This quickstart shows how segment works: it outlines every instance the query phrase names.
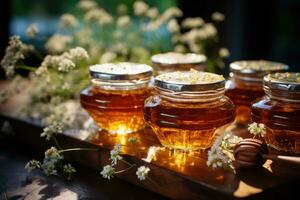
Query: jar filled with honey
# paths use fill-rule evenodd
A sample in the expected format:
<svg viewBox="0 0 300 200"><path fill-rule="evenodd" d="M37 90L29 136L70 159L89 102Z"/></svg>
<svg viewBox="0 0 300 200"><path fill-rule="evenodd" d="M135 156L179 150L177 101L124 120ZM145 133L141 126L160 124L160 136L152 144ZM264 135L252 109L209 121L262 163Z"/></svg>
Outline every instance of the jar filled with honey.
<svg viewBox="0 0 300 200"><path fill-rule="evenodd" d="M280 72L288 70L288 66L284 64L275 62L260 60L253 60L251 61L237 61L230 64L230 78L226 84L226 94L234 103L236 107L236 124L244 126L251 123L251 104L252 102L261 98L264 96L263 85L263 77L268 74L274 72Z"/></svg>
<svg viewBox="0 0 300 200"><path fill-rule="evenodd" d="M203 54L187 53L168 52L166 52L168 53L157 54L152 56L151 59L154 68L157 74L168 73L166 72L183 71L187 71L191 69L195 69L199 71L204 71L206 58Z"/></svg>
<svg viewBox="0 0 300 200"><path fill-rule="evenodd" d="M124 134L134 132L145 127L145 124L143 116L143 107L145 99L151 95L151 88L149 87L149 83L152 76L152 68L148 65L133 63L127 63L117 63L116 64L110 63L94 65L89 67L92 85L81 92L80 101L83 108L85 108L100 128L104 129L111 133Z"/></svg>
<svg viewBox="0 0 300 200"><path fill-rule="evenodd" d="M225 81L223 76L206 72L201 72L194 70L189 71L173 72L162 74L156 77L154 83L154 94L145 101L145 106L144 113L146 122L150 125L157 136L162 145L169 148L187 150L192 150L207 149L212 145L215 135L224 130L226 126L230 124L235 119L235 107L228 97L224 96L225 88Z"/></svg>
<svg viewBox="0 0 300 200"><path fill-rule="evenodd" d="M252 105L252 117L253 121L265 124L266 128L266 132L265 139L267 144L274 148L278 150L286 151L296 153L300 153L300 73L274 73L276 74L271 74L264 77L264 88L266 95L263 99L257 102Z"/></svg>

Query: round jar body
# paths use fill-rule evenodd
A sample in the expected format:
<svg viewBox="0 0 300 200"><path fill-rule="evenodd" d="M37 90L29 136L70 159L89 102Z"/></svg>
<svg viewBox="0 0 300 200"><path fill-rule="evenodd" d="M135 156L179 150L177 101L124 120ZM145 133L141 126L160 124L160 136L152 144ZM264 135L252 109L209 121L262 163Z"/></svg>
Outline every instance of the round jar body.
<svg viewBox="0 0 300 200"><path fill-rule="evenodd" d="M279 80L272 80L272 76L277 76L273 75L269 75L264 78L264 88L266 95L263 99L257 102L252 105L252 117L253 121L265 124L266 128L266 132L265 139L267 144L276 149L282 151L287 151L293 153L300 153L300 74L298 78L299 82L297 83L290 83L283 81ZM281 73L286 74L289 77L294 75L288 75L291 73Z"/></svg>
<svg viewBox="0 0 300 200"><path fill-rule="evenodd" d="M192 150L207 149L212 145L215 135L224 131L227 126L235 119L235 109L233 104L227 97L223 96L214 101L200 102L187 102L185 103L175 102L165 99L158 95L153 95L146 100L144 113L146 122L151 126L163 146L171 148L187 150Z"/></svg>
<svg viewBox="0 0 300 200"><path fill-rule="evenodd" d="M235 119L237 124L247 124L251 123L251 106L252 102L262 98L264 94L262 83L254 83L233 79L235 78L230 78L226 83L226 90L225 94L232 100L236 107L236 119Z"/></svg>
<svg viewBox="0 0 300 200"><path fill-rule="evenodd" d="M111 133L125 134L137 131L145 127L145 123L143 117L143 107L145 99L150 96L151 89L147 87L129 90L107 90L100 88L96 86L91 86L91 87L84 89L81 93L80 99L82 107L86 109L97 124L101 128L106 130Z"/></svg>

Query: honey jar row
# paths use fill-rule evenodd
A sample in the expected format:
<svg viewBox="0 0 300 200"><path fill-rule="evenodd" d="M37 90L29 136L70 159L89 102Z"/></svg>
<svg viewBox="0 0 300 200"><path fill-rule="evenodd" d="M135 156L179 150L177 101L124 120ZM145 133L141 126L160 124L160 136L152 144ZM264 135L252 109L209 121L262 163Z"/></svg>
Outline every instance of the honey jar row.
<svg viewBox="0 0 300 200"><path fill-rule="evenodd" d="M203 69L204 56L195 54L184 54L168 53L152 56L153 67L157 70L155 78L152 67L144 64L132 63L109 63L90 66L91 86L81 92L81 104L89 113L99 127L113 134L127 134L138 131L149 125L163 146L176 149L193 150L206 149L211 146L216 135L221 134L232 123L245 125L252 120L265 124L267 128L266 140L272 146L280 150L300 152L300 75L295 73L281 73L288 69L288 65L266 61L240 61L230 64L230 79L226 82L223 76L207 72L198 71Z"/></svg>

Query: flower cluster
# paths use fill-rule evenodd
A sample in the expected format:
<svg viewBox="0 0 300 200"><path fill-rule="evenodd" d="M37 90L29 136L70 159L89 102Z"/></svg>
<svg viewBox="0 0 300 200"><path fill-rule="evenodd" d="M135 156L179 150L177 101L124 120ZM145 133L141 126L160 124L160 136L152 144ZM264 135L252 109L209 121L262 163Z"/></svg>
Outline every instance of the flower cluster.
<svg viewBox="0 0 300 200"><path fill-rule="evenodd" d="M140 166L136 172L136 174L139 180L143 181L144 180L147 178L149 171L150 173L150 168L143 166L141 166L141 168Z"/></svg>
<svg viewBox="0 0 300 200"><path fill-rule="evenodd" d="M114 177L115 173L115 169L114 167L110 165L105 165L107 166L104 166L102 171L100 173L103 177L104 178L109 179L109 180Z"/></svg>
<svg viewBox="0 0 300 200"><path fill-rule="evenodd" d="M44 128L42 134L41 132L41 137L46 137L46 140L50 140L53 136L54 135L58 134L62 134L64 130L64 125L60 122L54 121L56 122L54 122L48 126Z"/></svg>
<svg viewBox="0 0 300 200"><path fill-rule="evenodd" d="M31 24L26 30L26 34L29 38L33 38L38 34L39 30L36 24Z"/></svg>
<svg viewBox="0 0 300 200"><path fill-rule="evenodd" d="M25 166L25 168L29 174L32 170L39 168L41 168L41 163L38 161L34 160L30 160Z"/></svg>
<svg viewBox="0 0 300 200"><path fill-rule="evenodd" d="M55 54L61 53L69 48L71 43L73 40L72 36L67 35L55 34L49 38L45 45L45 47L50 53Z"/></svg>
<svg viewBox="0 0 300 200"><path fill-rule="evenodd" d="M123 157L119 155L121 150L121 146L120 144L116 144L112 150L110 151L110 155L111 165L114 166L117 164L118 160L121 160L122 158Z"/></svg>
<svg viewBox="0 0 300 200"><path fill-rule="evenodd" d="M58 168L61 163L62 159L63 161L63 157L60 153L55 147L52 147L45 152L45 156L43 161L41 167L43 171L47 176L54 175L58 175Z"/></svg>
<svg viewBox="0 0 300 200"><path fill-rule="evenodd" d="M262 137L264 137L266 133L266 129L264 124L260 123L259 123L253 122L255 123L251 123L248 127L248 131L253 135L254 135L254 137L256 136L264 138Z"/></svg>
<svg viewBox="0 0 300 200"><path fill-rule="evenodd" d="M208 156L207 165L212 167L215 168L225 168L225 169L229 168L233 168L232 163L234 161L234 157L233 153L235 145L239 143L242 139L240 137L232 135L232 133L227 132L217 138L214 143L210 150L208 152Z"/></svg>
<svg viewBox="0 0 300 200"><path fill-rule="evenodd" d="M67 177L67 180L71 180L72 174L76 172L75 168L71 165L69 164L67 164L63 166L63 172L66 177Z"/></svg>
<svg viewBox="0 0 300 200"><path fill-rule="evenodd" d="M66 28L75 28L78 24L78 22L75 16L71 14L67 13L66 13L62 15L60 19L60 26Z"/></svg>

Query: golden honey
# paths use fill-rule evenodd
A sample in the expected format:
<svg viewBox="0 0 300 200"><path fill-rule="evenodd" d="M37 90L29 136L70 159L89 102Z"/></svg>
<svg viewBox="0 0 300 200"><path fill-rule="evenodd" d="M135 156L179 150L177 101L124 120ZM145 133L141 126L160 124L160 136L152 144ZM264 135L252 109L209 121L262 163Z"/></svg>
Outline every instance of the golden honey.
<svg viewBox="0 0 300 200"><path fill-rule="evenodd" d="M201 54L187 53L168 52L166 52L168 53L164 53L153 55L151 58L152 63L155 70L157 74L161 74L169 72L182 71L188 71L191 69L199 70L200 71L204 71L204 66L205 68L204 62L206 61L206 57L205 56Z"/></svg>
<svg viewBox="0 0 300 200"><path fill-rule="evenodd" d="M288 66L281 63L274 62L261 60L254 61L237 61L230 64L230 78L226 84L226 95L233 101L236 106L236 123L240 125L246 125L251 123L251 106L252 102L256 101L264 96L263 85L263 77L271 72L278 72L287 70Z"/></svg>
<svg viewBox="0 0 300 200"><path fill-rule="evenodd" d="M266 95L263 99L257 102L252 105L252 117L253 121L265 124L266 128L266 133L265 137L266 143L277 150L286 151L294 153L300 153L300 75L293 73L278 73L276 74L272 74L264 78L264 87Z"/></svg>
<svg viewBox="0 0 300 200"><path fill-rule="evenodd" d="M97 65L90 67L90 70L92 78L92 86L85 89L81 92L80 100L82 107L86 109L99 127L111 133L124 134L134 132L145 127L145 122L143 116L143 107L145 99L150 96L151 90L149 86L149 82L152 74L152 70L150 66L131 63L119 63L117 64L109 64Z"/></svg>
<svg viewBox="0 0 300 200"><path fill-rule="evenodd" d="M215 136L218 132L222 132L234 119L235 115L235 111L233 103L224 94L224 90L225 83L224 78L218 75L210 73L193 71L178 72L168 73L157 76L155 80L155 95L148 98L145 102L145 119L152 128L163 146L176 149L191 150L207 149L211 146Z"/></svg>

